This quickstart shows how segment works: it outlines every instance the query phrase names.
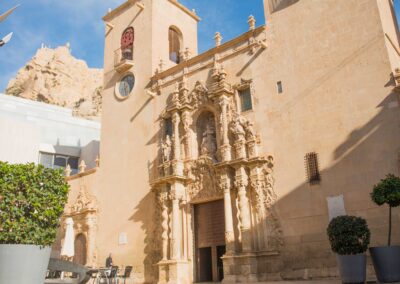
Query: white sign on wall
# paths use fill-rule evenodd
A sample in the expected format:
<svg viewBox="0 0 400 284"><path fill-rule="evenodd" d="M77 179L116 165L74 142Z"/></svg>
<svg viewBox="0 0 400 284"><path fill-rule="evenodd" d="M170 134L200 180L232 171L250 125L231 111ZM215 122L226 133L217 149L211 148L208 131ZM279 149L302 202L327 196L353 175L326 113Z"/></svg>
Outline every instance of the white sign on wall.
<svg viewBox="0 0 400 284"><path fill-rule="evenodd" d="M124 245L128 244L127 235L127 233L123 232L119 234L119 245Z"/></svg>
<svg viewBox="0 0 400 284"><path fill-rule="evenodd" d="M331 220L336 217L344 215L346 215L346 212L344 204L344 196L342 195L338 195L340 196L331 197L327 197L328 208L329 214L329 220Z"/></svg>

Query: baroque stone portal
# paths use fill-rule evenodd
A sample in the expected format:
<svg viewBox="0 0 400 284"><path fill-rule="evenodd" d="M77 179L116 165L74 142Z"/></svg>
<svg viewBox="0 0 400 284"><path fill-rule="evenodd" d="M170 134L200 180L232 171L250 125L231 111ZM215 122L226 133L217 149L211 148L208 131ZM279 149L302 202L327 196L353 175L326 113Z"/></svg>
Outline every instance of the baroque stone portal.
<svg viewBox="0 0 400 284"><path fill-rule="evenodd" d="M160 238L159 284L171 281L189 282L204 279L198 263L192 263L200 257L192 254L198 253L195 235L197 229L194 223L194 205L223 200L225 235L225 244L217 247L224 249L223 264L223 276L226 281L232 280L255 281L257 276L257 271L250 271L245 267L257 267L257 262L262 261L269 256L278 254L282 243L280 226L273 212L273 207L276 197L274 190L273 165L273 158L259 155L260 140L254 129L253 123L238 113L237 89L251 86L251 81L245 81L234 87L225 80L227 75L224 69L215 63L212 73L212 82L207 86L201 82L197 82L192 90L188 88L186 77L176 84L174 92L170 96L168 105L161 117L162 125L160 143L159 177L151 183L158 199L161 231ZM203 254L211 253L204 250ZM172 123L172 129L168 126Z"/></svg>

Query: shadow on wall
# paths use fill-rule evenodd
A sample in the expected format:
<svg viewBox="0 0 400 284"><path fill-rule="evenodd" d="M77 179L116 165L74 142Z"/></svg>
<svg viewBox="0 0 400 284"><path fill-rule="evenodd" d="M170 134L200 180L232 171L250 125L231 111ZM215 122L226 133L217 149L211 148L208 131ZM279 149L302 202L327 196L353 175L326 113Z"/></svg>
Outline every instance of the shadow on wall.
<svg viewBox="0 0 400 284"><path fill-rule="evenodd" d="M145 233L144 246L144 252L145 256L143 265L144 267L143 275L145 283L156 283L158 278L158 267L154 265L157 264L161 259L161 227L156 225L159 224L159 217L161 214L156 203L156 199L154 194L150 192L141 200L136 208L134 213L129 220L136 223L137 222L141 224L141 230Z"/></svg>
<svg viewBox="0 0 400 284"><path fill-rule="evenodd" d="M372 233L372 240L371 245L384 245L386 241L387 225L387 208L379 208L372 203L369 195L374 185L388 173L397 169L397 156L399 149L398 107L392 107L398 100L396 93L391 93L376 107L381 110L365 125L351 132L345 141L333 151L334 165L321 171L321 184L311 186L306 182L290 191L288 195L280 197L272 209L276 214L281 224L283 232L283 246L280 256L267 258L260 269L275 276L279 273L279 279L305 279L337 276L335 255L331 252L326 232L328 224L328 211L326 198L343 194L346 208L348 214L360 216L366 218ZM161 260L161 233L159 223L161 214L156 203L156 199L153 193L149 192L140 202L130 220L140 223L145 234L144 263L144 272L145 282L149 283L157 279L158 269L154 264ZM400 244L400 218L399 209L395 209L394 223L396 227L393 238L395 243ZM156 160L148 165L151 179L157 173ZM275 166L279 168L279 159L275 159ZM393 136L397 139L388 139Z"/></svg>
<svg viewBox="0 0 400 284"><path fill-rule="evenodd" d="M321 183L317 185L310 185L306 182L290 191L288 195L281 197L273 207L281 223L284 237L284 247L281 254L280 263L281 276L285 279L304 279L322 277L333 277L337 276L335 256L331 251L326 231L329 222L327 201L327 197L337 196L343 194L347 214L360 216L366 218L372 234L371 246L386 245L388 225L387 220L388 209L384 207L378 207L372 203L370 196L373 186L388 173L398 174L399 133L399 111L397 94L392 92L376 107L381 110L368 123L350 133L345 141L335 149L333 153L334 165L321 171ZM395 243L400 245L400 209L396 209L394 224L398 224L394 237ZM279 160L276 160L276 167L279 167ZM275 263L272 268L277 268ZM390 82L393 87L394 82Z"/></svg>
<svg viewBox="0 0 400 284"><path fill-rule="evenodd" d="M269 258L259 267L260 271L274 275L272 279L262 279L269 280L284 279L288 280L305 279L337 276L336 259L330 248L326 231L328 224L328 215L327 198L343 194L347 213L363 217L367 219L372 235L371 245L384 245L386 241L387 229L387 207L379 208L371 202L369 194L376 183L388 173L398 174L398 161L397 157L400 150L399 112L397 95L393 92L388 94L376 108L380 111L363 126L352 131L345 140L332 152L333 166L324 169L320 172L322 181L319 185L309 185L306 181L298 187L292 189L289 194L279 197L272 209L279 219L283 233L283 246L280 256L274 256ZM161 214L154 195L150 192L143 198L135 209L130 221L140 223L145 234L144 259L144 279L147 284L157 279L158 269L154 264L161 260L161 233L160 218ZM394 224L398 226L393 235L394 242L400 245L400 213L398 208L394 210ZM149 179L153 180L157 177L159 161L155 160L148 163ZM158 143L161 136L160 131L148 141L147 146ZM395 87L394 81L390 80L384 87ZM279 157L275 157L275 167L279 169ZM282 1L291 5L298 1ZM343 66L348 61L344 61L338 68ZM275 187L275 191L279 194L280 189Z"/></svg>
<svg viewBox="0 0 400 284"><path fill-rule="evenodd" d="M298 2L300 0L268 0L269 4L269 8L271 13L274 13L284 9Z"/></svg>

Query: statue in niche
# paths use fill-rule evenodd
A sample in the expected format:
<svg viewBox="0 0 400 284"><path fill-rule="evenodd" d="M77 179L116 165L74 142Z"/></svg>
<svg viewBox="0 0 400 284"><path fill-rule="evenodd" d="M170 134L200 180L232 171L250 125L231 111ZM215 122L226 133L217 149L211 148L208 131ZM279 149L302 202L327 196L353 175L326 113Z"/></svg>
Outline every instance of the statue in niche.
<svg viewBox="0 0 400 284"><path fill-rule="evenodd" d="M201 146L201 155L206 155L210 156L214 158L217 150L216 138L215 137L216 135L214 127L211 126L210 121L209 121L204 132L203 131Z"/></svg>
<svg viewBox="0 0 400 284"><path fill-rule="evenodd" d="M162 150L163 158L163 162L167 162L170 161L172 149L172 143L171 139L169 135L167 135L164 142L162 144Z"/></svg>
<svg viewBox="0 0 400 284"><path fill-rule="evenodd" d="M245 134L247 142L248 141L256 140L255 139L256 135L255 131L253 127L253 123L249 122L251 121L246 121L244 125Z"/></svg>
<svg viewBox="0 0 400 284"><path fill-rule="evenodd" d="M246 133L244 128L239 118L237 118L232 121L230 126L230 130L233 135L235 140L237 141L241 141L245 140Z"/></svg>

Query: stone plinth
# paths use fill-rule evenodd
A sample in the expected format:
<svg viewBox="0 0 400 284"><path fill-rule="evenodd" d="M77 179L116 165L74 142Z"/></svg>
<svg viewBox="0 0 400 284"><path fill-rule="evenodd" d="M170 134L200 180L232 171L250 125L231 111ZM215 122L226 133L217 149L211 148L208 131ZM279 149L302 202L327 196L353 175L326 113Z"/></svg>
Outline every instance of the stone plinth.
<svg viewBox="0 0 400 284"><path fill-rule="evenodd" d="M162 261L158 263L159 271L159 279L158 284L179 284L192 283L190 270L190 266L188 261L180 260L165 260L167 261Z"/></svg>

